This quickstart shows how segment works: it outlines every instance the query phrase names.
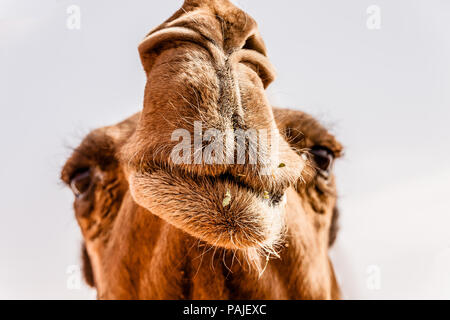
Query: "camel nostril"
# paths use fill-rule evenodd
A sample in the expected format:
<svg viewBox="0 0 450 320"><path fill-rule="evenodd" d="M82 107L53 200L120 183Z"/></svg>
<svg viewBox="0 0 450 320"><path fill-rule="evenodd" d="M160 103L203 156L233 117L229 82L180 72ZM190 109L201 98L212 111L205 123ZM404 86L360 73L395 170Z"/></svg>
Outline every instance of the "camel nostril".
<svg viewBox="0 0 450 320"><path fill-rule="evenodd" d="M247 38L242 48L243 49L252 50L257 52L263 55L266 55L266 50L263 43L259 40L257 39L256 35L251 35L251 36Z"/></svg>

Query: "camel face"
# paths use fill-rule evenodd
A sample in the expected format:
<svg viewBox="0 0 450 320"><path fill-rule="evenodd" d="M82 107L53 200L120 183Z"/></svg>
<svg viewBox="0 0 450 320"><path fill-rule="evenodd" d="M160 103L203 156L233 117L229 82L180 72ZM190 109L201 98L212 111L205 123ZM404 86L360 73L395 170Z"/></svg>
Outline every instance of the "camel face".
<svg viewBox="0 0 450 320"><path fill-rule="evenodd" d="M127 165L128 180L133 197L137 203L186 232L211 244L231 248L258 248L271 250L281 234L286 188L301 178L306 162L295 153L277 131L272 109L267 100L264 89L274 77L272 67L265 54L265 48L252 18L237 8L223 1L188 1L184 6L184 10L150 33L140 45L139 49L148 80L145 91L144 107L136 132L124 148L122 159ZM177 133L188 140L183 159L177 163L173 151L178 144ZM215 142L221 144L212 150Z"/></svg>
<svg viewBox="0 0 450 320"><path fill-rule="evenodd" d="M84 254L86 278L104 295L132 283L130 269L137 268L134 273L141 274L147 264L155 260L149 252L158 246L151 234L160 234L169 227L176 231L164 238L165 245L178 243L177 250L194 240L222 250L236 252L260 265L259 257L279 256L285 252L287 263L317 265L311 275L301 275L322 280L307 288L325 297L331 297L332 275L326 254L327 245L334 239L336 193L332 171L332 161L341 154L341 145L311 117L301 112L274 108L267 101L265 89L274 78L273 69L266 55L266 50L253 19L227 1L186 1L182 8L163 24L150 32L138 48L147 77L143 111L114 126L98 129L89 134L67 162L62 172L62 178L75 193L75 213L86 243ZM114 289L107 271L113 268L129 273ZM302 247L307 251L298 255L289 253ZM135 297L143 297L135 292Z"/></svg>

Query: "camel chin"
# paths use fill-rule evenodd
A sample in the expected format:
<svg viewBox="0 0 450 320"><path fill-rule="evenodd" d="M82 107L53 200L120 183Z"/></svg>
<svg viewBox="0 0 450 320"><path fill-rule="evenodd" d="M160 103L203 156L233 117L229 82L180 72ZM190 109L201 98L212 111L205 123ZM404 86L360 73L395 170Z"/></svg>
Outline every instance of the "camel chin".
<svg viewBox="0 0 450 320"><path fill-rule="evenodd" d="M276 253L277 245L282 238L284 225L283 220L286 198L285 192L280 194L259 193L248 186L229 178L218 178L205 177L197 178L178 175L163 170L159 170L152 173L134 174L129 178L131 194L137 203L151 212L178 228L211 245L231 249L249 249L262 253Z"/></svg>

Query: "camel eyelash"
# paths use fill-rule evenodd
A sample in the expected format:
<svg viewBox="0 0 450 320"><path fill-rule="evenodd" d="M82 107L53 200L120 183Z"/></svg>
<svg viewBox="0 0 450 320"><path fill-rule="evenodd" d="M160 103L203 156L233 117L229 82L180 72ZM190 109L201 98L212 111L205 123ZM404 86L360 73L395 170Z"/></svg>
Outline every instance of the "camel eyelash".
<svg viewBox="0 0 450 320"><path fill-rule="evenodd" d="M69 182L70 182L77 176L88 171L90 171L90 168L88 167L77 167L76 169L75 167L69 175Z"/></svg>

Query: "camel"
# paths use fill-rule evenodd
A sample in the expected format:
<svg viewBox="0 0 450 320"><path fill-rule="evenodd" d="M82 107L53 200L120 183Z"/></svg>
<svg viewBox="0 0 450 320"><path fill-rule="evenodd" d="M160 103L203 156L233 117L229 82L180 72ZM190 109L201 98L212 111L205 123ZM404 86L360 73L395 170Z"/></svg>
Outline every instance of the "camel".
<svg viewBox="0 0 450 320"><path fill-rule="evenodd" d="M304 112L274 107L268 101L265 90L275 77L274 69L268 59L265 45L252 18L227 0L186 0L179 10L145 37L138 49L147 80L142 110L120 123L94 130L86 136L64 165L60 178L73 190L75 216L83 235L82 256L84 277L87 283L96 289L98 299L340 299L340 290L327 252L336 238L338 210L333 161L342 155L342 146L317 120ZM237 151L231 147L239 137L234 132L251 132L266 133L266 139L250 134L244 136L240 161L236 161ZM213 129L219 135L198 138L198 124L205 129ZM225 141L225 148L208 149L212 143ZM180 149L181 139L195 145ZM251 161L250 153L256 150L258 161ZM219 161L223 152L231 162Z"/></svg>

